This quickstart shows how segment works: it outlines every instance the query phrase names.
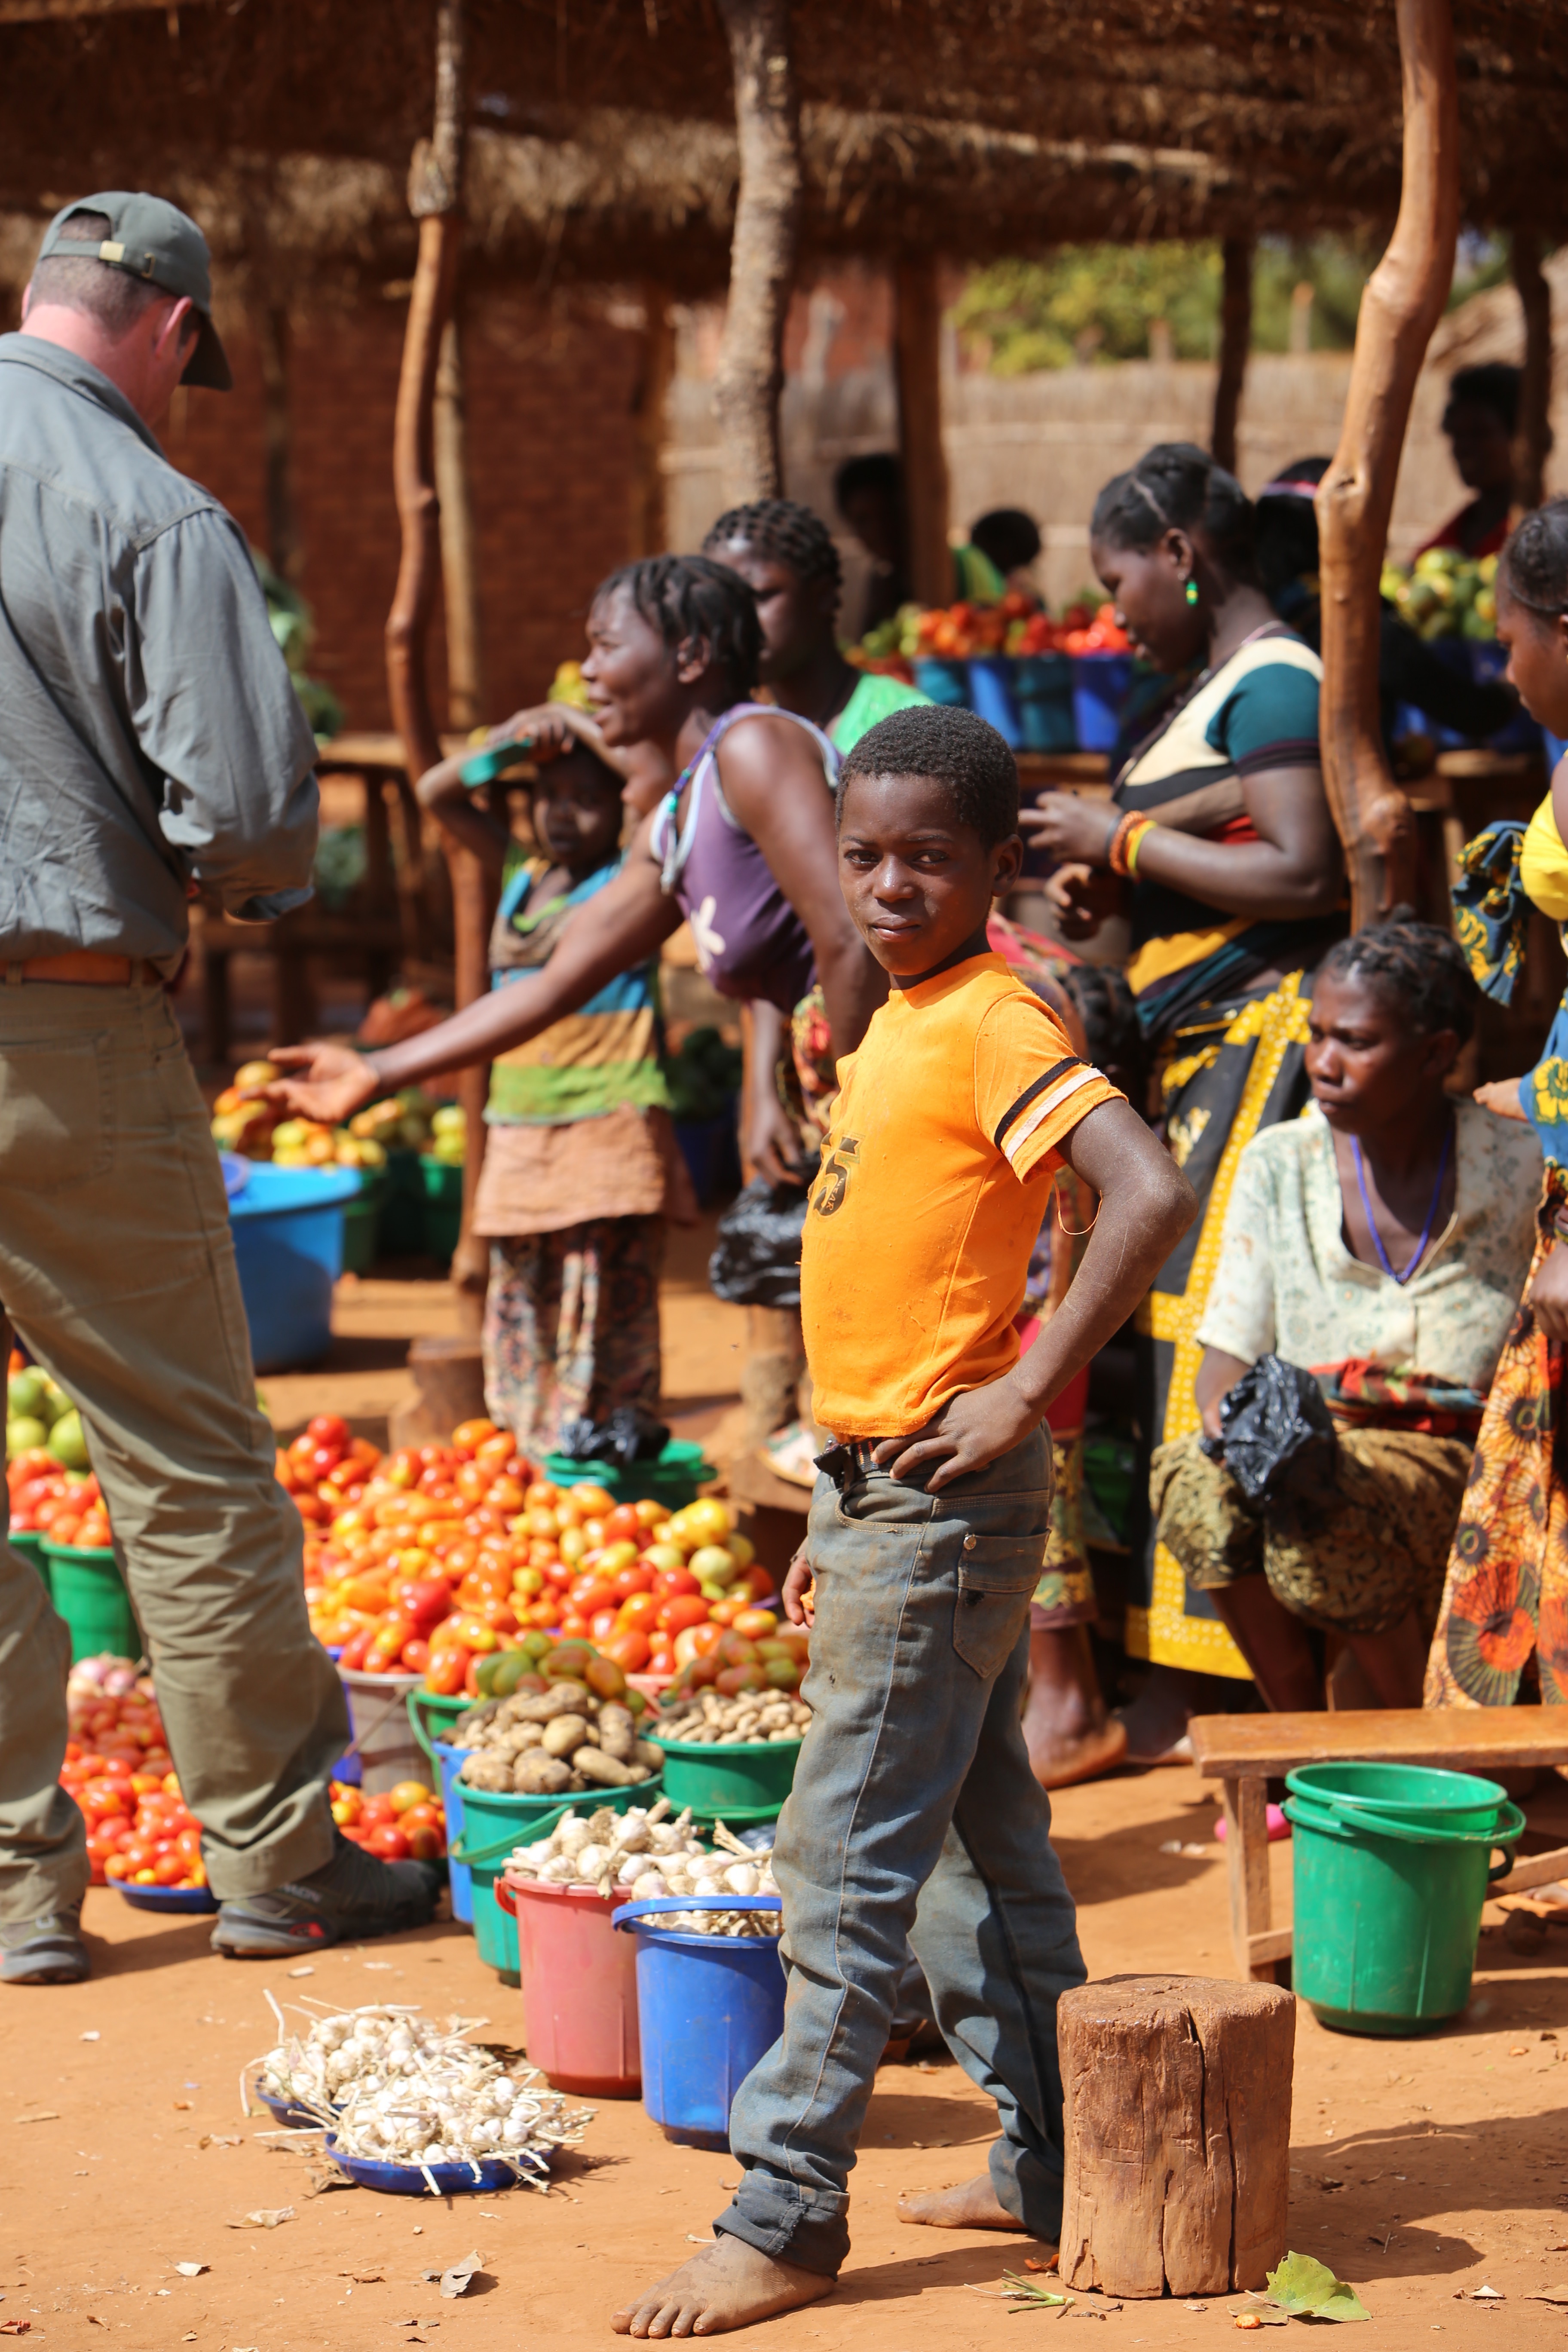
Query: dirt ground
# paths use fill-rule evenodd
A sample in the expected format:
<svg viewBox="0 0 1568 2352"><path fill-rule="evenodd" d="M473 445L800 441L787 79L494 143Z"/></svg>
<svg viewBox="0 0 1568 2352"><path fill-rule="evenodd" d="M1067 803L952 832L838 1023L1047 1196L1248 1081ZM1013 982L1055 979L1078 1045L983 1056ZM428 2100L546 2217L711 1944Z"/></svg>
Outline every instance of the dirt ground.
<svg viewBox="0 0 1568 2352"><path fill-rule="evenodd" d="M449 1924L394 1942L321 1954L310 1975L211 1957L205 1922L151 1917L105 1889L89 1895L85 1920L97 1973L82 1987L11 1990L0 2002L5 2149L0 2156L0 2333L27 2322L26 2340L75 2348L122 2341L129 2352L195 2345L204 2352L374 2352L407 2343L484 2352L526 2340L563 2352L610 2343L607 2314L632 2288L671 2269L709 2230L736 2174L729 2157L670 2147L636 2103L605 2103L549 2195L407 2200L353 2191L310 2196L304 2163L240 2110L240 2070L274 2038L264 1992L351 2004L390 1998L488 2021L500 2037L517 2038L521 2003L479 1962L470 1937ZM1484 1934L1474 1999L1462 2020L1427 2039L1392 2042L1331 2036L1300 2011L1292 2122L1290 2242L1357 2284L1373 2316L1368 2344L1413 2348L1443 2331L1457 2347L1568 2345L1568 2310L1529 2298L1568 2283L1568 1935L1552 1929L1538 1957L1519 1958L1495 1931ZM1111 2346L1164 2347L1233 2340L1237 2298L1120 2305L1084 2296L1064 2314L1014 2313L996 2291L1031 2250L1023 2239L910 2231L896 2222L896 2196L980 2170L994 2116L946 2058L881 2069L853 2185L854 2253L832 2299L749 2336L784 2352L909 2352L938 2341L958 2352L1014 2346L1064 2317L1075 2342L1086 2317L1112 2330ZM1058 1797L1055 1830L1091 1976L1150 1969L1232 1974L1222 1850L1212 1842L1215 1803L1188 1769L1127 1775ZM279 1427L329 1406L373 1422L398 1393L401 1352L414 1330L451 1328L443 1287L369 1281L342 1294L334 1358L322 1372L265 1383ZM732 1404L743 1318L705 1293L700 1234L678 1250L667 1292L670 1406L682 1433L706 1435ZM462 2301L443 2301L423 2277L478 2251L485 2273ZM1289 1845L1273 1849L1278 1900L1289 1905ZM293 2216L271 2230L243 2226L247 2212L284 2208Z"/></svg>

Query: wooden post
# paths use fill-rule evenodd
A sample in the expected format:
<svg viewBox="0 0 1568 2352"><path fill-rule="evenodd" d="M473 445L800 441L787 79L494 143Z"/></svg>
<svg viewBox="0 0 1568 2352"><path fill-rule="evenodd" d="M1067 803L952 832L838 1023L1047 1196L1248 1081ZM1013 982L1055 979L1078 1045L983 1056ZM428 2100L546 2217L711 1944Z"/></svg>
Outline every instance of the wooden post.
<svg viewBox="0 0 1568 2352"><path fill-rule="evenodd" d="M1126 1976L1073 1988L1058 2003L1058 2032L1064 2091L1065 2175L1059 2269L1064 2286L1132 2298L1222 2294L1261 2286L1286 2252L1295 1999L1277 1987L1201 1979Z"/></svg>
<svg viewBox="0 0 1568 2352"><path fill-rule="evenodd" d="M1403 441L1416 378L1451 284L1458 217L1458 132L1456 68L1449 0L1396 0L1403 84L1404 146L1401 204L1393 236L1363 296L1341 441L1316 498L1321 553L1323 688L1320 718L1325 785L1350 871L1352 929L1415 894L1415 827L1408 802L1389 773L1379 723L1379 581Z"/></svg>
<svg viewBox="0 0 1568 2352"><path fill-rule="evenodd" d="M447 664L448 723L453 731L468 733L486 718L476 538L467 448L465 378L459 320L456 314L447 320L442 335L435 393L433 454L437 499Z"/></svg>
<svg viewBox="0 0 1568 2352"><path fill-rule="evenodd" d="M662 465L666 404L675 369L675 336L668 289L661 281L650 280L643 286L644 326L632 411L632 466L628 520L628 555L634 560L661 554L668 545L666 481Z"/></svg>
<svg viewBox="0 0 1568 2352"><path fill-rule="evenodd" d="M1254 239L1248 236L1226 237L1223 242L1223 287L1219 358L1211 436L1211 450L1217 463L1234 475L1237 467L1237 429L1251 336Z"/></svg>
<svg viewBox="0 0 1568 2352"><path fill-rule="evenodd" d="M1541 505L1544 494L1544 467L1554 442L1550 419L1552 365L1552 289L1541 268L1541 238L1534 229L1519 226L1511 236L1510 268L1524 315L1524 357L1514 449L1516 504L1528 510Z"/></svg>
<svg viewBox="0 0 1568 2352"><path fill-rule="evenodd" d="M953 570L949 541L949 485L942 430L941 362L942 309L937 262L924 254L900 259L894 270L896 372L910 572L913 595L925 605L947 605L953 597Z"/></svg>
<svg viewBox="0 0 1568 2352"><path fill-rule="evenodd" d="M385 632L390 701L411 782L441 757L441 744L431 708L426 654L441 557L439 507L435 480L435 394L443 335L452 311L460 236L466 120L463 0L441 0L437 16L436 100L433 137L416 148L409 181L409 207L419 223L419 239L395 417L394 479L403 541L397 583ZM476 1330L481 1318L489 1253L468 1230L483 1149L486 1073L482 1066L461 1073L457 1090L468 1121L463 1226L450 1275L468 1321ZM471 852L447 845L456 932L455 993L459 1009L483 992L486 983L486 895L482 869Z"/></svg>
<svg viewBox="0 0 1568 2352"><path fill-rule="evenodd" d="M723 487L727 504L779 495L784 486L777 407L783 382L783 336L795 272L802 199L798 107L791 55L788 0L719 0L731 43L740 165L728 301L714 393L722 437Z"/></svg>

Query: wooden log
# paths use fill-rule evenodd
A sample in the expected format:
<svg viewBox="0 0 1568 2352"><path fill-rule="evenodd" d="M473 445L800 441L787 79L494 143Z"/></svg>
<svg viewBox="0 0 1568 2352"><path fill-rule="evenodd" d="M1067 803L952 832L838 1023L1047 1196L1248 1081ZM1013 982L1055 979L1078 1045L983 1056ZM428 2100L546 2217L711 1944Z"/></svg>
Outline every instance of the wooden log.
<svg viewBox="0 0 1568 2352"><path fill-rule="evenodd" d="M486 1414L481 1353L478 1339L466 1335L459 1337L426 1337L415 1339L409 1347L408 1367L414 1380L414 1396L393 1409L389 1418L389 1437L393 1447L447 1443L456 1426Z"/></svg>
<svg viewBox="0 0 1568 2352"><path fill-rule="evenodd" d="M783 485L778 410L783 380L783 337L797 254L803 184L797 99L791 51L788 0L720 0L731 55L740 165L728 301L713 392L721 434L724 497L728 504L780 495Z"/></svg>
<svg viewBox="0 0 1568 2352"><path fill-rule="evenodd" d="M900 259L894 271L896 371L910 583L915 599L928 605L949 604L954 593L952 560L948 540L950 492L942 426L941 367L942 307L937 261L924 254Z"/></svg>
<svg viewBox="0 0 1568 2352"><path fill-rule="evenodd" d="M1174 1976L1125 1976L1075 1988L1058 2002L1058 2029L1065 2098L1066 2165L1059 2273L1065 2287L1134 2298L1215 2294L1259 2287L1287 2251L1290 2109L1295 2018L1294 1996L1274 1986Z"/></svg>
<svg viewBox="0 0 1568 2352"><path fill-rule="evenodd" d="M1393 236L1363 296L1340 446L1316 496L1321 543L1323 684L1320 720L1325 787L1345 854L1351 884L1352 929L1415 893L1415 829L1408 802L1390 774L1381 731L1379 703L1380 630L1379 582L1403 442L1416 378L1451 285L1458 218L1458 121L1450 0L1396 0L1405 115L1401 204Z"/></svg>
<svg viewBox="0 0 1568 2352"><path fill-rule="evenodd" d="M1218 464L1234 474L1237 468L1237 432L1250 342L1252 318L1252 283L1255 251L1255 239L1247 236L1224 238L1222 247L1223 283L1219 362L1213 415L1211 451Z"/></svg>
<svg viewBox="0 0 1568 2352"><path fill-rule="evenodd" d="M1541 505L1544 495L1544 468L1554 442L1550 420L1552 369L1552 289L1541 268L1541 237L1533 228L1516 227L1510 242L1510 270L1522 309L1525 340L1517 426L1514 440L1515 500L1526 510Z"/></svg>

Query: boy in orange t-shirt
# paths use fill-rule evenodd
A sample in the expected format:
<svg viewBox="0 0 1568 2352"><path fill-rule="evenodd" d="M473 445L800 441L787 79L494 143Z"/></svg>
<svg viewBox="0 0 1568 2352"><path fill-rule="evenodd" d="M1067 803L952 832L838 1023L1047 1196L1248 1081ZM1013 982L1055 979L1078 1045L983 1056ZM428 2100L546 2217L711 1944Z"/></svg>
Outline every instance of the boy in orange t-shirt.
<svg viewBox="0 0 1568 2352"><path fill-rule="evenodd" d="M775 1843L789 1983L784 2035L735 2095L730 2141L744 2172L714 2243L614 2316L616 2329L637 2336L719 2333L828 2292L847 2251L847 2179L910 1946L923 1968L939 2026L960 2063L998 2103L1002 2130L985 2175L901 2208L906 2221L1020 2231L1054 2243L1061 2221L1062 2090L1056 2052L1056 1999L1084 1977L1072 1904L1049 1843L1049 1803L1032 1774L1019 1724L1030 1608L1049 1526L1050 1449L1041 1423L1048 1403L1130 1315L1194 1213L1187 1182L1122 1097L1078 1056L1051 1013L986 945L985 916L1019 873L1016 768L1002 737L970 713L937 706L900 711L869 730L846 759L838 795L840 882L853 918L892 983L857 1054L847 1057L803 1239L802 1301L816 1420L834 1433L784 1599L792 1622L813 1622L809 1728ZM1054 1175L1063 1160L1101 1197L1093 1234L1068 1297L1021 1359L1014 1323Z"/></svg>

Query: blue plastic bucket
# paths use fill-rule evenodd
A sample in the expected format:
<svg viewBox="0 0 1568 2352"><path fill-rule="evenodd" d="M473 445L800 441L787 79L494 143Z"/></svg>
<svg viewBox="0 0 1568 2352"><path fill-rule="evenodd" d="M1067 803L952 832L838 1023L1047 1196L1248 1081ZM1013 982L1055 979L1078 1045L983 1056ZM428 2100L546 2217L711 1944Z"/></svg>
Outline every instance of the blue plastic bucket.
<svg viewBox="0 0 1568 2352"><path fill-rule="evenodd" d="M1041 753L1066 753L1078 748L1073 694L1073 668L1069 657L1060 653L1017 656L1013 663L1015 693L1023 750Z"/></svg>
<svg viewBox="0 0 1568 2352"><path fill-rule="evenodd" d="M459 1774L469 1750L461 1750L438 1740L431 1743L431 1752L437 1765L440 1785L439 1791L445 1811L451 1908L454 1919L471 1927L474 1920L474 1907L471 1867L467 1863L450 1860L451 1849L458 1844L463 1833L464 1817Z"/></svg>
<svg viewBox="0 0 1568 2352"><path fill-rule="evenodd" d="M332 1286L342 1271L345 1203L360 1192L360 1172L351 1169L282 1169L258 1161L243 1190L229 1201L240 1284L249 1328L254 1368L259 1374L319 1363L330 1349Z"/></svg>
<svg viewBox="0 0 1568 2352"><path fill-rule="evenodd" d="M1094 653L1072 656L1074 719L1079 748L1089 751L1110 751L1119 739L1121 710L1133 679L1133 656L1127 653Z"/></svg>
<svg viewBox="0 0 1568 2352"><path fill-rule="evenodd" d="M933 702L952 707L967 707L969 688L968 677L969 665L965 660L937 656L921 656L913 661L914 685Z"/></svg>
<svg viewBox="0 0 1568 2352"><path fill-rule="evenodd" d="M971 656L967 665L970 708L1000 733L1010 748L1016 751L1023 747L1024 740L1021 719L1015 695L1015 663L1005 656Z"/></svg>
<svg viewBox="0 0 1568 2352"><path fill-rule="evenodd" d="M777 1938L709 1936L645 1925L659 1912L778 1910L778 1896L667 1896L632 1904L616 1911L613 1926L636 1936L637 1998L644 2108L672 2141L727 2151L731 2105L742 2084L783 2033L785 1979Z"/></svg>

